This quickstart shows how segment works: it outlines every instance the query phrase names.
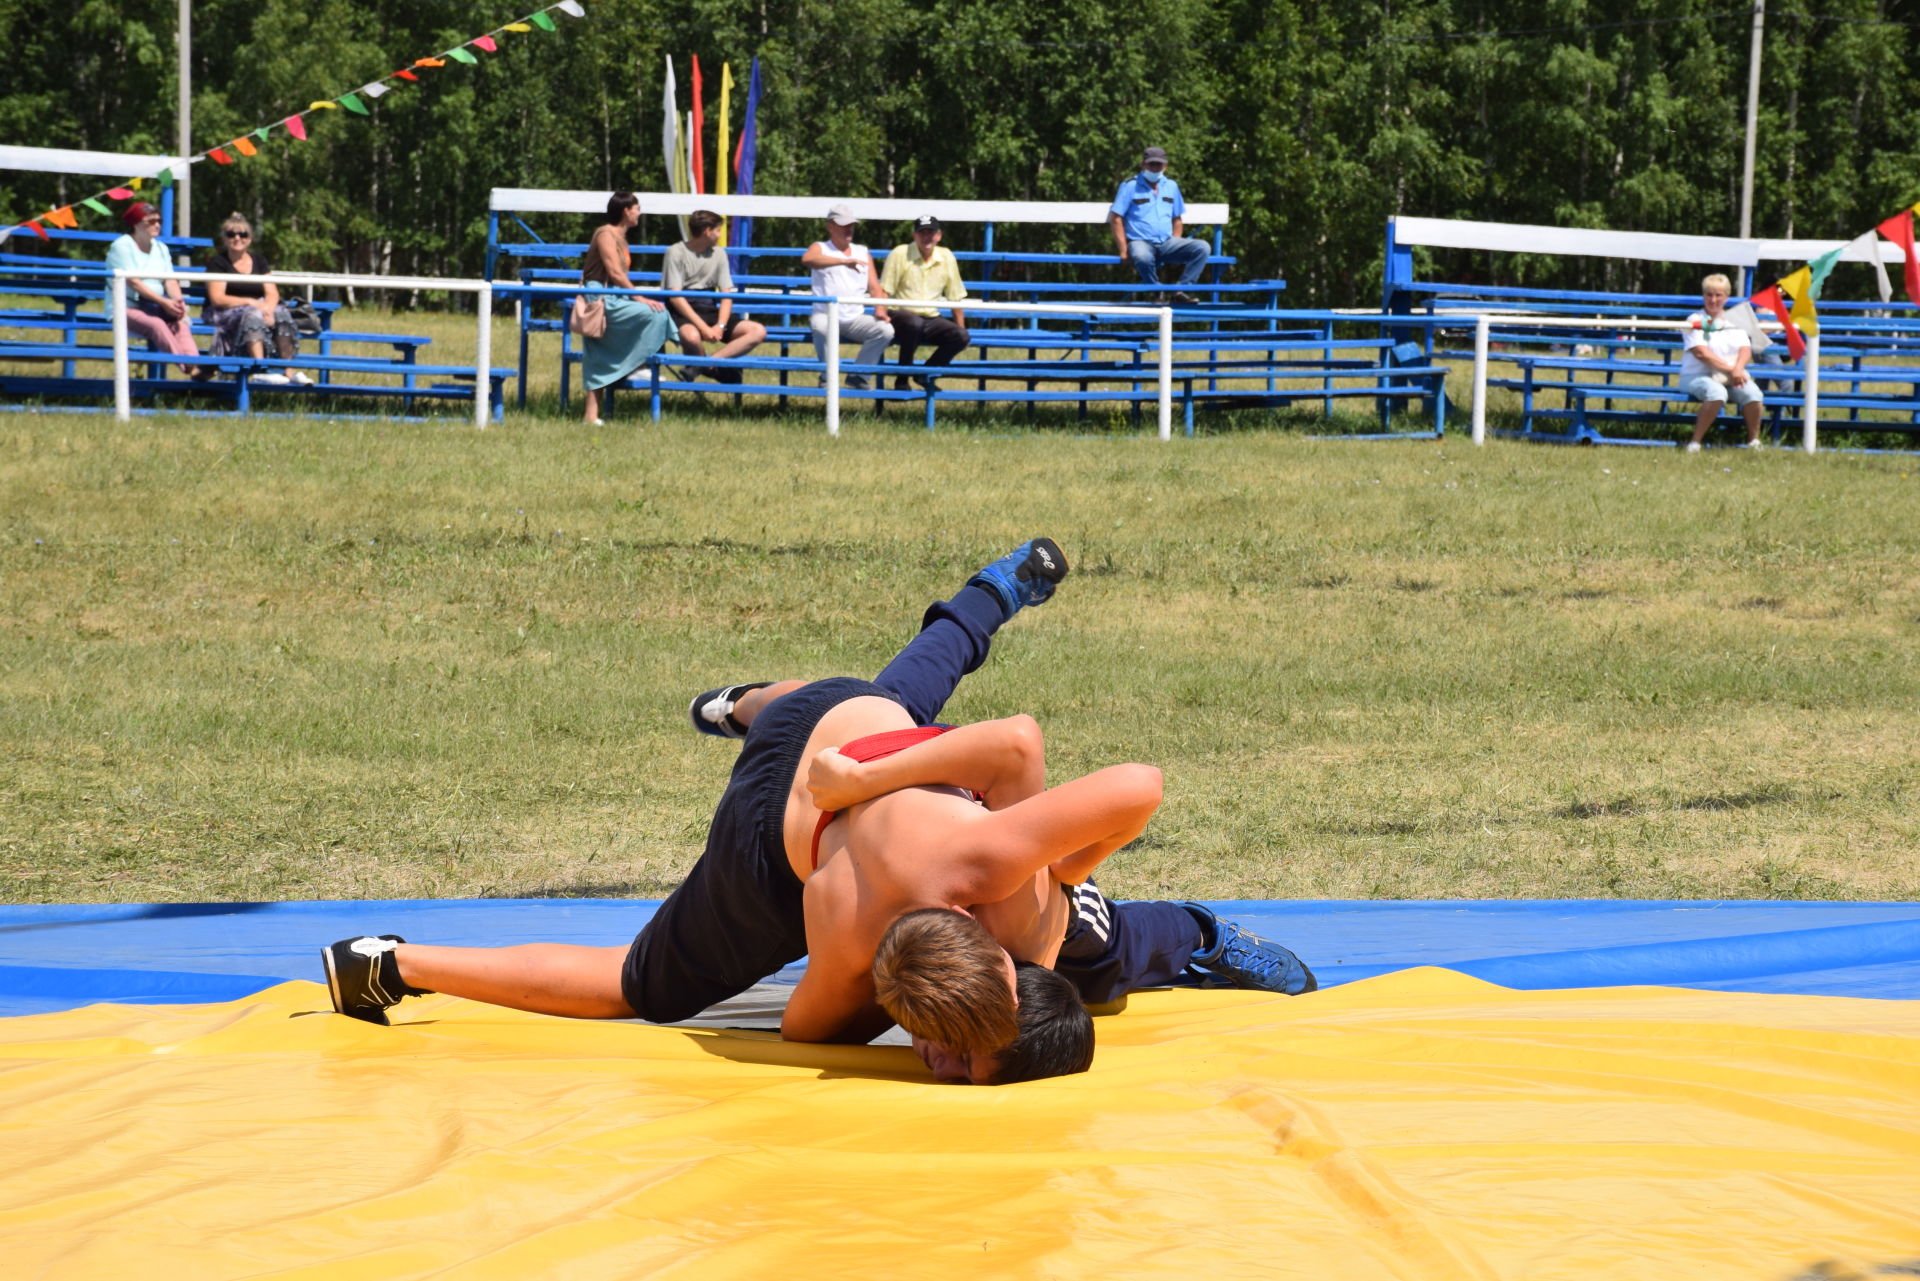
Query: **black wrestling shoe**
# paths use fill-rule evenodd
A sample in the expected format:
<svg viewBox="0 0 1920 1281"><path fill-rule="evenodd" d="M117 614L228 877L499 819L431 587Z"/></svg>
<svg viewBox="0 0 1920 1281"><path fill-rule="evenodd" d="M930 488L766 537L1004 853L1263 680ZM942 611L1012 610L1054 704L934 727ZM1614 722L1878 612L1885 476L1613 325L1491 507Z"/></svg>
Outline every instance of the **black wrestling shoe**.
<svg viewBox="0 0 1920 1281"><path fill-rule="evenodd" d="M1197 972L1203 983L1222 980L1235 987L1297 996L1317 989L1317 979L1292 951L1262 938L1232 922L1224 921L1199 903L1181 904L1200 920L1205 942L1189 963L1189 970Z"/></svg>
<svg viewBox="0 0 1920 1281"><path fill-rule="evenodd" d="M1007 555L984 567L968 580L968 586L980 587L992 593L1001 603L1005 618L1010 620L1022 607L1044 603L1068 573L1069 566L1063 552L1055 541L1041 536L1022 544Z"/></svg>
<svg viewBox="0 0 1920 1281"><path fill-rule="evenodd" d="M385 1011L404 996L424 994L425 990L411 987L400 979L392 949L406 940L398 936L359 936L337 942L323 949L322 956L333 1006L336 1012L382 1026L390 1025Z"/></svg>
<svg viewBox="0 0 1920 1281"><path fill-rule="evenodd" d="M733 739L745 738L746 730L730 715L739 699L748 692L765 687L773 682L753 682L729 686L704 692L696 696L689 705L688 712L693 728L704 734Z"/></svg>

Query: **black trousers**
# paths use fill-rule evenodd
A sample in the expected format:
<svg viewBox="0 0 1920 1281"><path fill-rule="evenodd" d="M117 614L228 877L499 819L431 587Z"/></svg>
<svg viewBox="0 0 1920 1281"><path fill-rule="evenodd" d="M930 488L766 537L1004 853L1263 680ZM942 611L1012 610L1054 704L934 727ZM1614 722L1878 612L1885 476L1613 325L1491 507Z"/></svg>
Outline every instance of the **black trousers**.
<svg viewBox="0 0 1920 1281"><path fill-rule="evenodd" d="M891 310L891 319L899 350L899 364L912 365L918 348L924 344L932 344L935 350L926 363L931 366L947 365L972 342L969 331L942 315L925 317L903 310Z"/></svg>

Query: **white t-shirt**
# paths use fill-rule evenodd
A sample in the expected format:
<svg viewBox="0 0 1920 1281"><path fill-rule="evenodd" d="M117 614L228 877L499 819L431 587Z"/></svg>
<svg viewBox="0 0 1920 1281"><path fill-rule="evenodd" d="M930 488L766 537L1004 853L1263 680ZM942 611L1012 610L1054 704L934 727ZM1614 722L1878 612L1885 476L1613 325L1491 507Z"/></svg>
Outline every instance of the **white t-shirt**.
<svg viewBox="0 0 1920 1281"><path fill-rule="evenodd" d="M839 257L852 257L861 261L865 267L835 266L811 269L812 293L825 297L866 296L869 292L868 284L872 263L870 251L863 245L853 244L844 252L828 241L820 241L810 246L810 251L818 251ZM842 320L857 318L865 313L865 308L855 304L841 304L839 309ZM813 307L814 314L825 316L828 309L824 303Z"/></svg>
<svg viewBox="0 0 1920 1281"><path fill-rule="evenodd" d="M1704 312L1697 312L1687 318L1701 327L1682 330L1683 356L1679 372L1681 380L1718 373L1695 355L1696 348L1705 346L1722 359L1731 362L1741 350L1752 346L1745 328L1723 316L1718 321L1710 321Z"/></svg>

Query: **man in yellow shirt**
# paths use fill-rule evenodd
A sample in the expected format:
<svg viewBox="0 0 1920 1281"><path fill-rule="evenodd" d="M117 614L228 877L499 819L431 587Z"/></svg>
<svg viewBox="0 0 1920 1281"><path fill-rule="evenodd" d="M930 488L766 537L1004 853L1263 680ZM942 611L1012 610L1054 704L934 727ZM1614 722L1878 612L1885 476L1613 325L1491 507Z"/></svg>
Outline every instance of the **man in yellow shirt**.
<svg viewBox="0 0 1920 1281"><path fill-rule="evenodd" d="M925 364L944 367L971 342L963 310L955 306L949 320L933 309L911 307L913 301L964 301L967 295L958 264L952 252L938 246L943 234L937 217L923 216L915 221L912 244L898 246L889 253L883 268L881 283L888 297L897 301L890 307L902 366L910 366L921 343L930 343L936 348ZM896 379L897 390L907 390L908 378L903 374Z"/></svg>

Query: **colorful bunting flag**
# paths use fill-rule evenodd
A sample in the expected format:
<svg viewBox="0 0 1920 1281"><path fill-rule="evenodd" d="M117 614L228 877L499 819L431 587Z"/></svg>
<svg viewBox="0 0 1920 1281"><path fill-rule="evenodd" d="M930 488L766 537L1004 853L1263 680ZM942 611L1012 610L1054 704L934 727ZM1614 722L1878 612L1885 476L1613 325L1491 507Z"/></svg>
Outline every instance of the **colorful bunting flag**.
<svg viewBox="0 0 1920 1281"><path fill-rule="evenodd" d="M1880 248L1878 234L1874 231L1867 231L1846 246L1846 254L1865 258L1874 269L1880 301L1884 304L1891 302L1891 285Z"/></svg>
<svg viewBox="0 0 1920 1281"><path fill-rule="evenodd" d="M416 59L412 66L419 67L427 67L434 68L446 66L444 58L433 58L429 57Z"/></svg>
<svg viewBox="0 0 1920 1281"><path fill-rule="evenodd" d="M390 91L390 87L381 81L375 81L362 86L357 92L365 95L370 98L377 100Z"/></svg>
<svg viewBox="0 0 1920 1281"><path fill-rule="evenodd" d="M1805 351L1804 337L1795 326L1780 292L1780 287L1776 285L1751 296L1749 301L1755 308L1764 307L1773 313L1784 328L1784 336L1792 356L1796 360L1802 359Z"/></svg>
<svg viewBox="0 0 1920 1281"><path fill-rule="evenodd" d="M550 7L556 8L572 17L579 19L584 19L586 15L583 7L575 0L557 0L559 2Z"/></svg>
<svg viewBox="0 0 1920 1281"><path fill-rule="evenodd" d="M1819 333L1819 324L1815 302L1815 291L1813 282L1812 267L1808 264L1778 281L1774 287L1792 298L1791 314L1793 321L1803 332L1815 334Z"/></svg>
<svg viewBox="0 0 1920 1281"><path fill-rule="evenodd" d="M269 140L272 125L269 124L256 129L251 136L261 142L265 142Z"/></svg>
<svg viewBox="0 0 1920 1281"><path fill-rule="evenodd" d="M86 207L96 213L107 216L112 216L112 210L96 198L88 198L81 202Z"/></svg>
<svg viewBox="0 0 1920 1281"><path fill-rule="evenodd" d="M116 187L108 190L105 194L109 199L118 200L128 200L132 198L134 192L125 187ZM137 187L140 180L135 178L132 183Z"/></svg>
<svg viewBox="0 0 1920 1281"><path fill-rule="evenodd" d="M365 116L371 114L369 110L356 94L351 92L344 94L338 100L341 106L353 113Z"/></svg>
<svg viewBox="0 0 1920 1281"><path fill-rule="evenodd" d="M214 147L206 154L218 164L224 166L234 164L233 158L220 147Z"/></svg>
<svg viewBox="0 0 1920 1281"><path fill-rule="evenodd" d="M496 52L498 47L496 42L491 35L482 35L475 38L471 43L486 52Z"/></svg>
<svg viewBox="0 0 1920 1281"><path fill-rule="evenodd" d="M253 141L248 137L243 136L235 139L229 144L245 156L253 156L257 154L257 148Z"/></svg>
<svg viewBox="0 0 1920 1281"><path fill-rule="evenodd" d="M403 69L393 72L392 76L404 79L411 82L418 82L418 76L412 71L408 69Z"/></svg>
<svg viewBox="0 0 1920 1281"><path fill-rule="evenodd" d="M143 182L142 178L133 178L130 183L132 190L137 193L141 190Z"/></svg>
<svg viewBox="0 0 1920 1281"><path fill-rule="evenodd" d="M557 30L556 25L546 12L542 11L530 15L530 19L533 24L543 30L551 32Z"/></svg>
<svg viewBox="0 0 1920 1281"><path fill-rule="evenodd" d="M40 222L36 220L29 220L25 225L29 227L42 241L50 240Z"/></svg>
<svg viewBox="0 0 1920 1281"><path fill-rule="evenodd" d="M457 47L446 51L445 56L469 65L477 64L478 60L474 55L463 47Z"/></svg>
<svg viewBox="0 0 1920 1281"><path fill-rule="evenodd" d="M521 33L531 32L532 28L528 23L522 22L515 22L504 25L500 30Z"/></svg>
<svg viewBox="0 0 1920 1281"><path fill-rule="evenodd" d="M321 100L310 103L308 111L333 110L338 110L339 103L329 100Z"/></svg>
<svg viewBox="0 0 1920 1281"><path fill-rule="evenodd" d="M303 119L300 115L293 115L286 118L282 123L290 135L297 140L307 141L307 134Z"/></svg>
<svg viewBox="0 0 1920 1281"><path fill-rule="evenodd" d="M62 229L77 229L77 220L73 214L70 206L64 206L57 209L52 210L43 216L44 221Z"/></svg>
<svg viewBox="0 0 1920 1281"><path fill-rule="evenodd" d="M163 190L171 189L174 184L174 176L171 167L163 170L156 176L156 180Z"/></svg>
<svg viewBox="0 0 1920 1281"><path fill-rule="evenodd" d="M1904 256L1904 284L1909 297L1916 305L1920 305L1920 254L1916 250L1913 209L1905 209L1877 225L1877 231L1902 249Z"/></svg>

